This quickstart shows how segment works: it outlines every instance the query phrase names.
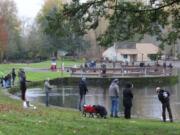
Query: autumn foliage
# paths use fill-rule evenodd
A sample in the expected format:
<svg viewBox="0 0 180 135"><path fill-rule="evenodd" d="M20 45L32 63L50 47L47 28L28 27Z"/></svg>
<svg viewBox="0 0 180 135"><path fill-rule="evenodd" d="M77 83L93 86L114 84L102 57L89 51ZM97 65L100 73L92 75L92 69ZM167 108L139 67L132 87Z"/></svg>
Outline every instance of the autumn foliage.
<svg viewBox="0 0 180 135"><path fill-rule="evenodd" d="M0 17L0 54L1 60L3 56L5 51L6 51L8 39L8 35L6 29L5 30L5 25L4 21L2 17Z"/></svg>

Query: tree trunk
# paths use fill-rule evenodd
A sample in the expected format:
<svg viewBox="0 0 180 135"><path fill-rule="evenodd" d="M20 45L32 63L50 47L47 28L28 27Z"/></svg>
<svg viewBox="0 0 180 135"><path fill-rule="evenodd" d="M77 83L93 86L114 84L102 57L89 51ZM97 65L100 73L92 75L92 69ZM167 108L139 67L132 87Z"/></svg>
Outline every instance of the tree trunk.
<svg viewBox="0 0 180 135"><path fill-rule="evenodd" d="M1 49L0 51L0 63L2 63L4 55L3 51Z"/></svg>

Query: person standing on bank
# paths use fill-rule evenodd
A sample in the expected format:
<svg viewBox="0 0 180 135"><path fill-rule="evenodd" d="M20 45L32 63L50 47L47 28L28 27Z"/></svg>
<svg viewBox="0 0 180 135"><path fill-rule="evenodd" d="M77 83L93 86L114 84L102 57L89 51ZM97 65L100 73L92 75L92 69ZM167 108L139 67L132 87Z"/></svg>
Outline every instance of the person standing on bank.
<svg viewBox="0 0 180 135"><path fill-rule="evenodd" d="M119 80L118 79L114 79L110 85L109 90L109 94L111 102L111 112L110 116L113 117L118 117L118 113L119 109L118 111L119 106L118 108L119 102L119 85L118 87Z"/></svg>
<svg viewBox="0 0 180 135"><path fill-rule="evenodd" d="M133 94L131 90L133 87L134 86L130 83L128 83L125 85L125 89L123 91L123 100L124 112L124 116L126 119L130 119L131 117L131 110L132 104Z"/></svg>
<svg viewBox="0 0 180 135"><path fill-rule="evenodd" d="M14 67L12 70L11 76L12 74L12 84L14 85L15 80L16 76L15 69Z"/></svg>
<svg viewBox="0 0 180 135"><path fill-rule="evenodd" d="M85 96L88 91L86 83L86 78L83 77L80 81L79 84L79 92L80 96L79 105L79 110L81 111L83 106L85 103Z"/></svg>
<svg viewBox="0 0 180 135"><path fill-rule="evenodd" d="M49 78L48 77L45 81L44 85L44 89L46 94L45 101L46 107L50 106L49 105L49 92L51 91L52 87L49 82Z"/></svg>
<svg viewBox="0 0 180 135"><path fill-rule="evenodd" d="M168 91L164 90L159 87L156 88L156 93L157 91L159 101L162 103L162 117L164 122L166 122L166 108L169 114L170 123L171 122L173 122L173 120L170 104L170 93Z"/></svg>
<svg viewBox="0 0 180 135"><path fill-rule="evenodd" d="M23 103L23 107L26 108L28 107L28 103L26 99L26 88L27 90L26 81L26 75L23 69L20 69L19 74L20 88L21 92L21 96Z"/></svg>

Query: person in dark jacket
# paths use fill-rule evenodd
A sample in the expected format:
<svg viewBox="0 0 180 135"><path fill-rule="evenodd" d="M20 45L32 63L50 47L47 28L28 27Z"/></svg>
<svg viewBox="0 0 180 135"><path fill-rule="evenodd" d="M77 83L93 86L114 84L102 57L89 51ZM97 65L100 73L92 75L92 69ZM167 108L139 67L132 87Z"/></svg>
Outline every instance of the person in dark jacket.
<svg viewBox="0 0 180 135"><path fill-rule="evenodd" d="M162 104L162 117L164 122L166 122L166 108L169 114L170 123L171 122L173 122L173 120L170 104L170 93L168 91L164 90L159 87L158 88L157 86L156 91L158 94L158 98L159 100Z"/></svg>
<svg viewBox="0 0 180 135"><path fill-rule="evenodd" d="M79 106L79 110L81 111L83 106L85 103L85 96L88 91L87 86L85 80L86 82L86 78L83 77L80 81L79 84L79 93L80 97Z"/></svg>
<svg viewBox="0 0 180 135"><path fill-rule="evenodd" d="M24 70L22 69L20 69L19 74L20 87L21 93L21 98L23 102L23 106L24 108L28 108L28 101L26 99L26 88L27 90L26 81L27 83L26 79L26 75Z"/></svg>
<svg viewBox="0 0 180 135"><path fill-rule="evenodd" d="M131 110L132 104L133 94L131 90L133 86L131 83L127 83L125 86L125 89L123 91L123 100L124 112L124 116L126 119L130 119L131 117Z"/></svg>
<svg viewBox="0 0 180 135"><path fill-rule="evenodd" d="M12 84L14 85L15 80L16 76L15 68L13 68L12 71L11 75L12 77Z"/></svg>
<svg viewBox="0 0 180 135"><path fill-rule="evenodd" d="M101 66L102 69L101 70L102 77L106 77L106 64L104 62Z"/></svg>

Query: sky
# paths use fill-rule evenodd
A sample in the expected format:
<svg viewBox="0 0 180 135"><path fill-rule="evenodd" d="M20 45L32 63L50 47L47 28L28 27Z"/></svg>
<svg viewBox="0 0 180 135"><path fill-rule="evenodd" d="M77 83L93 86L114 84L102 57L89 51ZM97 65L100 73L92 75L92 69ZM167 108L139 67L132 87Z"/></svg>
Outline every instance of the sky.
<svg viewBox="0 0 180 135"><path fill-rule="evenodd" d="M21 18L25 18L34 19L41 8L44 2L44 0L14 0L17 6L18 14L19 17Z"/></svg>
<svg viewBox="0 0 180 135"><path fill-rule="evenodd" d="M18 14L19 17L21 18L25 18L34 19L36 16L38 12L41 8L44 2L44 0L14 0L17 6ZM88 1L86 0L81 0L82 3Z"/></svg>

